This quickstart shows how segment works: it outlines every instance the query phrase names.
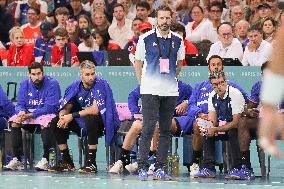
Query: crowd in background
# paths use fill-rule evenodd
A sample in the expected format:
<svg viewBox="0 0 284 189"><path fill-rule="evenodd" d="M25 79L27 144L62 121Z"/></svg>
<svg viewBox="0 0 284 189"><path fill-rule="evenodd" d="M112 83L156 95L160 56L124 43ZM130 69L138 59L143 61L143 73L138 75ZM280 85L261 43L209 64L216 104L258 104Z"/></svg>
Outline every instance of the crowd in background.
<svg viewBox="0 0 284 189"><path fill-rule="evenodd" d="M151 24L154 29L156 25L156 8L160 5L167 4L173 11L173 23L184 26L184 38L189 54L202 54L209 57L215 54L225 58L237 58L246 66L260 66L265 62L270 60L272 47L276 29L284 20L283 12L279 7L278 0L249 0L245 1L239 0L168 0L93 0L89 1L83 0L23 0L19 1L9 0L0 0L0 54L2 66L28 66L35 60L47 66L79 66L79 61L76 54L79 51L105 51L117 49L125 49L129 52L131 62L134 63L135 46L142 31L146 27L138 28L142 23ZM224 28L221 23L229 24ZM189 51L196 47L197 50Z"/></svg>

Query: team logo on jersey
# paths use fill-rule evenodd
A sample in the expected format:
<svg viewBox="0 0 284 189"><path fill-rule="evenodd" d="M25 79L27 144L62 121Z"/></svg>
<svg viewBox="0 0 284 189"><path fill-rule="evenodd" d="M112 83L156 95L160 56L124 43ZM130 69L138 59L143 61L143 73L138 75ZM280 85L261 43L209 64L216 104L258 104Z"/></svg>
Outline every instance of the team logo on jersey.
<svg viewBox="0 0 284 189"><path fill-rule="evenodd" d="M203 87L203 88L200 89L203 90L205 91L206 89L206 87Z"/></svg>
<svg viewBox="0 0 284 189"><path fill-rule="evenodd" d="M158 45L157 44L156 42L153 42L153 47Z"/></svg>
<svg viewBox="0 0 284 189"><path fill-rule="evenodd" d="M32 97L32 92L30 92L29 91L28 96Z"/></svg>
<svg viewBox="0 0 284 189"><path fill-rule="evenodd" d="M174 42L172 40L172 48L174 48Z"/></svg>

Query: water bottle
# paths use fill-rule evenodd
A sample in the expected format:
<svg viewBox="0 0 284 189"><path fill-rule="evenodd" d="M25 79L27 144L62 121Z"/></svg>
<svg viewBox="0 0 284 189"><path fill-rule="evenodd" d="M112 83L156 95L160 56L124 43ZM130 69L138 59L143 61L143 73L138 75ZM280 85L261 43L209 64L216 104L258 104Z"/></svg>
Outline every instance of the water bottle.
<svg viewBox="0 0 284 189"><path fill-rule="evenodd" d="M71 149L69 147L69 152L72 163L73 161L73 153Z"/></svg>
<svg viewBox="0 0 284 189"><path fill-rule="evenodd" d="M171 175L172 173L172 157L171 153L168 153L167 161L165 166L165 170L167 174Z"/></svg>
<svg viewBox="0 0 284 189"><path fill-rule="evenodd" d="M179 166L179 162L180 158L177 151L178 149L178 138L176 138L175 141L175 152L172 158L172 172L174 176L178 177L180 173Z"/></svg>
<svg viewBox="0 0 284 189"><path fill-rule="evenodd" d="M49 166L52 167L56 166L56 150L54 148L50 148L49 153Z"/></svg>

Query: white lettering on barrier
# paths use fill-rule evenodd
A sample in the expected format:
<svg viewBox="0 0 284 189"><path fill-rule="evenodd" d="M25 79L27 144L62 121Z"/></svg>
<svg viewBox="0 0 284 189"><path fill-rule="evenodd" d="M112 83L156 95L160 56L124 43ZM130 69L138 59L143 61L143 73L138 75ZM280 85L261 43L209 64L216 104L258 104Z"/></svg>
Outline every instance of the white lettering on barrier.
<svg viewBox="0 0 284 189"><path fill-rule="evenodd" d="M234 72L225 72L225 76L228 77L234 77L235 76Z"/></svg>
<svg viewBox="0 0 284 189"><path fill-rule="evenodd" d="M0 77L7 76L11 76L11 73L7 72L0 72Z"/></svg>
<svg viewBox="0 0 284 189"><path fill-rule="evenodd" d="M261 77L261 73L259 72L241 72L241 76L248 77Z"/></svg>

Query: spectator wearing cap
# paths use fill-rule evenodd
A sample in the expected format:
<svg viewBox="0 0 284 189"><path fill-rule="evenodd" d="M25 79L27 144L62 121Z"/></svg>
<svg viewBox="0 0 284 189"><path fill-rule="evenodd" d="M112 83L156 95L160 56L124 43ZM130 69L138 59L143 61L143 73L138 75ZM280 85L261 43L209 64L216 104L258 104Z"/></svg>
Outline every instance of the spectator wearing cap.
<svg viewBox="0 0 284 189"><path fill-rule="evenodd" d="M242 61L243 66L260 66L264 63L270 60L271 58L272 47L270 43L264 40L263 41L263 37L262 28L257 25L253 25L249 28L248 32L248 36L249 42L245 50L244 55Z"/></svg>
<svg viewBox="0 0 284 189"><path fill-rule="evenodd" d="M261 26L263 22L266 18L271 17L272 13L270 5L266 3L265 3L258 5L257 10L257 11L259 18L255 24L259 24L257 25Z"/></svg>
<svg viewBox="0 0 284 189"><path fill-rule="evenodd" d="M66 27L65 27L68 33L69 38L70 42L71 42L77 45L78 46L80 42L80 40L78 34L78 23L75 19L71 18L72 19L68 19L66 22Z"/></svg>
<svg viewBox="0 0 284 189"><path fill-rule="evenodd" d="M53 67L77 67L79 66L79 62L78 58L76 54L78 52L78 48L74 43L68 42L68 33L66 29L61 27L55 30L54 34L56 42L52 49L51 63Z"/></svg>
<svg viewBox="0 0 284 189"><path fill-rule="evenodd" d="M84 10L82 4L81 0L70 0L70 4L72 9L71 10L70 14L70 18L72 18L76 20L78 20L78 17L81 15L87 15L90 19L91 14L90 16L90 13Z"/></svg>
<svg viewBox="0 0 284 189"><path fill-rule="evenodd" d="M139 33L139 35L136 39L135 42L135 46L134 44L130 52L129 57L129 58L133 65L135 61L135 57L136 47L138 42L139 36L151 30L152 29L152 25L148 22L143 22L145 23L141 23L138 27Z"/></svg>
<svg viewBox="0 0 284 189"><path fill-rule="evenodd" d="M58 7L60 8L56 8L55 12L55 16L57 24L57 25L54 29L54 31L61 27L66 27L66 23L68 19L69 15L69 10L65 7Z"/></svg>
<svg viewBox="0 0 284 189"><path fill-rule="evenodd" d="M127 49L129 53L130 53L133 47L137 45L135 44L137 44L140 33L139 28L140 24L142 24L142 19L136 17L132 22L132 26L131 29L133 33L134 34L132 38L127 41L129 42L125 45L124 49Z"/></svg>
<svg viewBox="0 0 284 189"><path fill-rule="evenodd" d="M87 28L82 28L84 29L79 29L79 37L82 42L83 43L80 43L78 47L79 51L88 52L98 51L99 49L98 45L97 45L95 40L91 34L90 30Z"/></svg>
<svg viewBox="0 0 284 189"><path fill-rule="evenodd" d="M21 26L27 23L28 23L27 13L30 6L31 7L35 7L39 9L40 14L40 18L41 20L45 19L45 18L47 14L47 4L45 1L41 0L24 0L22 1L17 1L17 4L15 12L15 16L16 24Z"/></svg>
<svg viewBox="0 0 284 189"><path fill-rule="evenodd" d="M40 31L42 35L43 36L38 37L35 42L34 51L35 61L38 62L42 63L45 66L51 66L51 53L52 49L55 44L55 41L53 33L53 24L47 21L43 21L40 26Z"/></svg>
<svg viewBox="0 0 284 189"><path fill-rule="evenodd" d="M189 40L185 39L186 35L185 27L181 24L177 23L171 25L171 31L178 33L183 39L184 44L185 48L185 54L198 54L198 50ZM187 65L184 59L183 61L183 66L186 66Z"/></svg>
<svg viewBox="0 0 284 189"><path fill-rule="evenodd" d="M38 8L34 7L29 7L27 13L27 15L28 23L25 24L21 26L21 28L24 34L24 37L28 44L29 43L35 43L36 40L40 35L41 37L40 28L41 23L39 17L40 13Z"/></svg>
<svg viewBox="0 0 284 189"><path fill-rule="evenodd" d="M112 40L120 46L120 48L124 48L124 47L133 34L132 29L131 31L132 21L130 20L125 18L125 14L123 5L121 4L115 4L113 10L113 15L115 18L110 26L109 25L108 32Z"/></svg>
<svg viewBox="0 0 284 189"><path fill-rule="evenodd" d="M20 27L13 27L9 32L9 36L12 43L9 48L7 58L7 66L29 66L33 61L34 63L34 57L33 53L34 45L32 44L28 44L25 42L24 35Z"/></svg>

